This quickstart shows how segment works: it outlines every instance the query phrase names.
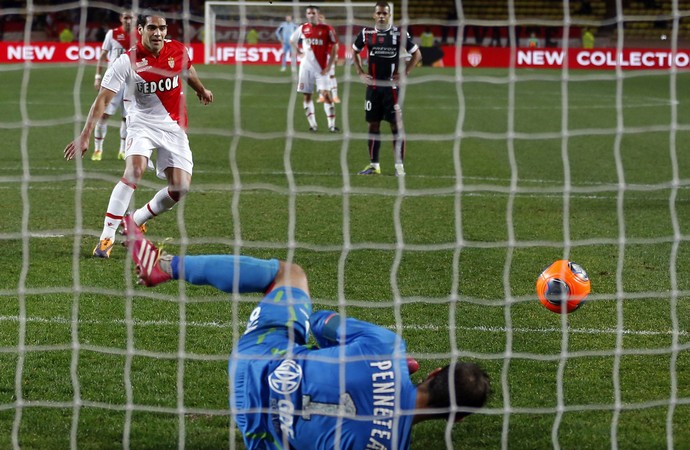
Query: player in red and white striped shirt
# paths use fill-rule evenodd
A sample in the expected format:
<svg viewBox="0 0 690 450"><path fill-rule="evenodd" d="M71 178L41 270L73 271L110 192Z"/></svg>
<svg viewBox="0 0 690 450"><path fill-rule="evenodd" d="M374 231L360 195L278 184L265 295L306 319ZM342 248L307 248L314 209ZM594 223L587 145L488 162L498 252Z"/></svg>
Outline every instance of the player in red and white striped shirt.
<svg viewBox="0 0 690 450"><path fill-rule="evenodd" d="M93 104L82 132L64 151L65 158L69 160L80 154L82 158L88 148L91 134L96 123L117 92L126 87L132 91L132 101L128 109L128 132L126 146L125 170L122 178L112 191L100 240L92 254L97 257L109 258L117 230L129 206L130 200L150 161L153 150L157 151L156 162L157 176L167 179L168 186L161 190L143 207L134 211L132 219L138 226L142 226L151 218L170 209L188 192L191 181L193 164L192 154L186 132L187 126L187 113L182 84L184 76L202 104L213 102L213 93L204 87L191 63L187 50L182 43L165 39L167 32L167 23L163 17L154 15L146 18L138 27L142 41L134 48L117 59L104 75L99 93Z"/></svg>
<svg viewBox="0 0 690 450"><path fill-rule="evenodd" d="M336 115L334 102L330 93L330 84L329 73L336 60L338 42L333 28L328 25L319 22L319 7L309 5L306 9L307 22L299 26L290 39L291 44L301 56L297 92L304 93L304 109L310 127L310 131L314 132L318 129L314 111L312 96L315 87L324 98L324 110L327 116L329 131L333 133L341 131L335 126Z"/></svg>

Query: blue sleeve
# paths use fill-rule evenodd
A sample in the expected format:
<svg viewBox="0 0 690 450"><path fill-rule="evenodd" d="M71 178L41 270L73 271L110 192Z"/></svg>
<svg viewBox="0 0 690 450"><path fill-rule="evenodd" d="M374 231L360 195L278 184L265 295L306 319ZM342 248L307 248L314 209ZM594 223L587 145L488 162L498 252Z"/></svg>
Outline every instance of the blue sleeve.
<svg viewBox="0 0 690 450"><path fill-rule="evenodd" d="M351 344L357 342L374 345L380 350L382 346L388 347L392 350L398 345L402 344L403 352L405 348L403 339L395 333L377 325L351 318L347 318L343 324L340 316L336 313L332 311L319 311L311 314L310 323L312 333L321 348L325 348L341 344Z"/></svg>

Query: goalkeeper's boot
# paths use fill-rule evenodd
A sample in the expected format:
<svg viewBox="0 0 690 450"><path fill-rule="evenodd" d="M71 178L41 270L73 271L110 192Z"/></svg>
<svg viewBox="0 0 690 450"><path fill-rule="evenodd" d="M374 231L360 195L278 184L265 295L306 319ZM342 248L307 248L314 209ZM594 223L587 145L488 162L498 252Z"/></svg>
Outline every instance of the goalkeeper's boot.
<svg viewBox="0 0 690 450"><path fill-rule="evenodd" d="M109 259L111 251L114 244L113 240L109 238L104 239L100 240L99 244L95 247L92 253L94 257Z"/></svg>
<svg viewBox="0 0 690 450"><path fill-rule="evenodd" d="M95 150L91 157L91 160L94 161L101 161L102 159L102 151L100 150Z"/></svg>
<svg viewBox="0 0 690 450"><path fill-rule="evenodd" d="M143 234L140 228L133 220L132 215L126 215L123 220L126 243L130 254L136 266L136 272L138 276L140 284L150 287L163 283L172 279L170 272L170 262L173 256L165 253L154 245L148 240L144 238ZM164 270L161 265L165 266L169 270Z"/></svg>
<svg viewBox="0 0 690 450"><path fill-rule="evenodd" d="M335 126L333 126L329 128L329 132L332 133L340 133L341 130L337 127Z"/></svg>
<svg viewBox="0 0 690 450"><path fill-rule="evenodd" d="M380 175L381 173L380 167L377 168L370 164L370 165L366 166L362 171L358 172L359 175Z"/></svg>
<svg viewBox="0 0 690 450"><path fill-rule="evenodd" d="M125 160L125 153L124 151L120 151L118 154L118 160Z"/></svg>

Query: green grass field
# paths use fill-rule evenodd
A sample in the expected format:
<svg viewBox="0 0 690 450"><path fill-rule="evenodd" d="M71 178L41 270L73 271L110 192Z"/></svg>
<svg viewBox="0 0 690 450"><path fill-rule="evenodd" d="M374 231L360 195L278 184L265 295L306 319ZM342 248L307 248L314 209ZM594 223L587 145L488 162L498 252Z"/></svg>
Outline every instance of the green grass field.
<svg viewBox="0 0 690 450"><path fill-rule="evenodd" d="M232 67L196 67L217 102L205 108L190 100L190 138L196 161L192 192L175 210L150 222L150 236L175 253L242 253L260 257L294 258L309 274L315 308L330 308L401 331L422 369L413 380L456 356L481 363L492 377L493 394L487 409L449 430L440 422L415 426L412 448L601 448L690 448L690 219L690 74L629 73L618 83L612 72L583 72L519 71L511 82L510 71L465 71L460 83L451 69L416 69L404 97L405 123L409 137L405 179L394 178L391 143L382 143L382 177L355 176L367 161L362 85L341 80L338 124L345 133L310 135L291 81L274 68L243 68L240 84ZM204 288L171 283L149 290L135 285L131 263L118 245L109 261L91 259L112 187L122 174L123 163L116 160L117 120L112 120L103 161L64 162L61 151L80 128L95 93L90 86L93 68L82 74L74 68L34 65L29 73L21 66L1 67L0 124L4 162L0 168L0 268L0 448L11 448L16 438L23 449L70 448L178 448L180 439L188 449L243 447L228 412L227 359L258 296L235 297ZM536 299L533 285L542 268L565 256L585 266L592 280L591 301L566 319L543 308ZM136 190L135 205L143 205L163 184L150 172ZM326 129L323 109L316 105L320 128Z"/></svg>

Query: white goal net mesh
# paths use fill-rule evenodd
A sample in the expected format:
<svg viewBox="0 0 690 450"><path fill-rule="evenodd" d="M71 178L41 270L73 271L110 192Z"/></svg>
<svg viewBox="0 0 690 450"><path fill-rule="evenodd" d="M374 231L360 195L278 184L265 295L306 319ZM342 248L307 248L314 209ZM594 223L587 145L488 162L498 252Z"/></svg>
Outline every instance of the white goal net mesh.
<svg viewBox="0 0 690 450"><path fill-rule="evenodd" d="M326 132L326 111L314 96L319 132L310 134L294 70L281 71L283 49L274 32L287 15L304 23L306 2L162 2L153 6L134 0L135 15L158 11L168 19L169 36L188 46L197 73L216 98L211 106L197 105L193 89L185 88L195 172L190 193L173 210L151 221L148 237L176 254L241 254L294 261L307 270L315 310L328 308L400 333L422 368L411 378L418 384L435 368L459 360L479 363L491 377L493 391L487 406L456 425L433 420L414 426L411 448L690 448L690 282L687 277L690 212L690 77L690 3L684 0L624 1L394 1L393 23L410 31L423 53L423 64L402 77L399 102L404 112L405 177L394 177L391 128L381 123L381 175L357 175L369 162L370 132L363 113L365 87L352 66L351 44L361 27L374 25L374 2L317 3L342 45L335 76L341 101L334 106L339 134ZM4 2L0 14L0 124L5 162L0 172L3 214L0 236L0 448L245 448L229 405L228 359L259 296L220 293L210 288L173 283L150 289L137 286L132 263L118 241L109 260L91 258L111 191L122 175L124 163L117 159L119 112L109 119L102 160L92 160L93 143L82 160L64 162L61 150L79 134L96 94L92 78L105 31L118 25L119 3L84 0L76 2ZM570 315L552 314L537 301L535 282L542 269L560 258L575 261L587 270L593 288L586 304ZM163 185L149 172L137 187L133 206L142 207Z"/></svg>

